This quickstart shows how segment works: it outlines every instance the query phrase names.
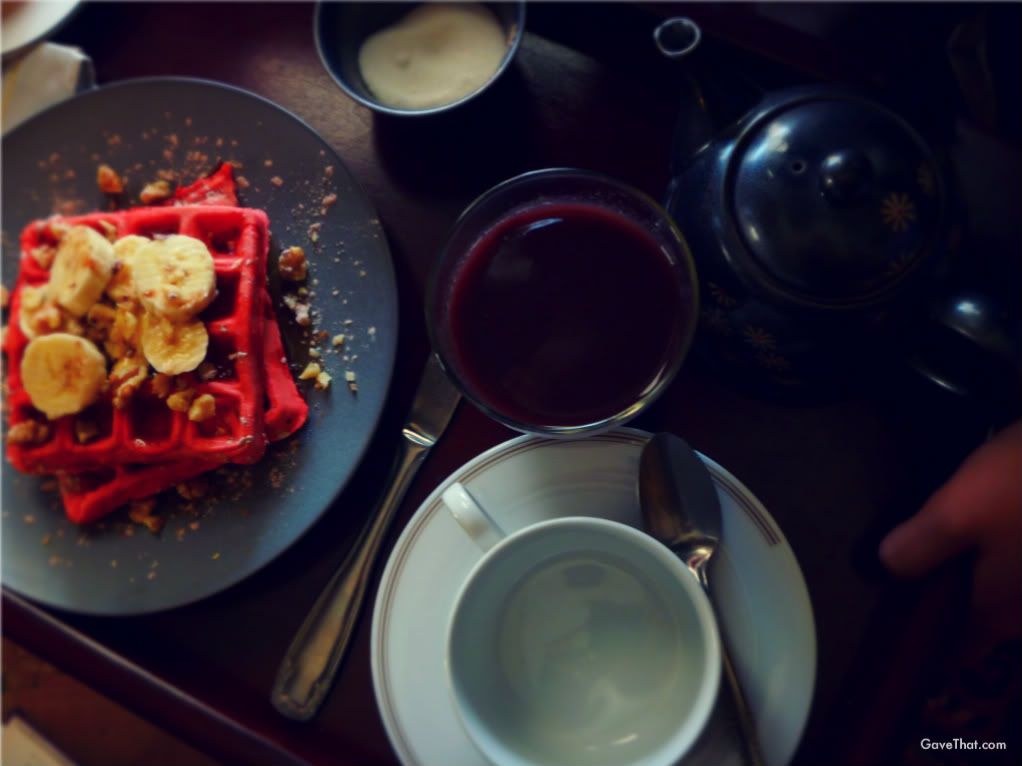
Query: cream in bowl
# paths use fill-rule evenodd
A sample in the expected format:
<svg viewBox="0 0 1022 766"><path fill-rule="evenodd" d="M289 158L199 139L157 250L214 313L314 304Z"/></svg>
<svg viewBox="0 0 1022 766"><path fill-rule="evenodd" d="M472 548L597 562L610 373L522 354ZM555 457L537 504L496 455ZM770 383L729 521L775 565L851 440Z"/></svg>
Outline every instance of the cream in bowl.
<svg viewBox="0 0 1022 766"><path fill-rule="evenodd" d="M371 92L385 105L403 109L422 109L442 106L462 99L484 86L498 71L508 48L501 25L494 13L483 5L472 3L420 4L395 24L372 34L361 47L358 59L360 71Z"/></svg>
<svg viewBox="0 0 1022 766"><path fill-rule="evenodd" d="M376 111L395 115L416 116L440 113L471 99L493 83L508 65L521 41L525 3L321 3L316 12L316 40L321 60L338 85L354 99Z"/></svg>

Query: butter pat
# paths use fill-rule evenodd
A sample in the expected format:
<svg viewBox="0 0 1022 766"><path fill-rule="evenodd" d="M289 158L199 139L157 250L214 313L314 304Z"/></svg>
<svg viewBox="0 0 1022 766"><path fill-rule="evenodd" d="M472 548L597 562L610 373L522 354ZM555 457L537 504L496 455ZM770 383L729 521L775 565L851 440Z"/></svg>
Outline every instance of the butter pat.
<svg viewBox="0 0 1022 766"><path fill-rule="evenodd" d="M500 22L488 8L474 3L428 3L415 8L397 23L374 34L366 40L359 52L359 67L367 86L382 103L396 108L417 109L436 107L451 103L471 94L488 82L498 70L508 48Z"/></svg>

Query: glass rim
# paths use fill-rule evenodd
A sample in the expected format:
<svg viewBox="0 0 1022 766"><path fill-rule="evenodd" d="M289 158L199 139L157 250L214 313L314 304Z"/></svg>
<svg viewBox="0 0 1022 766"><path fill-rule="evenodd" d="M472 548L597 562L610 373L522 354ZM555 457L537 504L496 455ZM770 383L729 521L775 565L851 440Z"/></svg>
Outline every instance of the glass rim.
<svg viewBox="0 0 1022 766"><path fill-rule="evenodd" d="M427 333L431 349L450 380L466 399L487 416L511 429L522 433L557 438L568 438L599 433L624 424L638 415L654 402L677 375L690 350L694 339L700 304L699 284L691 251L685 238L670 214L661 204L641 190L598 171L566 167L556 167L528 171L504 180L481 193L469 203L451 226L444 244L435 260L428 277L424 308ZM678 272L680 284L684 285L687 278L691 296L692 321L678 329L679 334L674 355L641 397L625 408L604 418L586 423L567 425L547 425L521 422L498 411L480 398L458 375L454 366L445 356L438 341L434 318L440 273L449 251L451 240L468 218L481 206L512 187L527 182L548 178L573 178L593 181L620 191L647 207L666 225L667 235L673 246L670 251L665 249L672 267ZM501 215L510 214L510 209Z"/></svg>

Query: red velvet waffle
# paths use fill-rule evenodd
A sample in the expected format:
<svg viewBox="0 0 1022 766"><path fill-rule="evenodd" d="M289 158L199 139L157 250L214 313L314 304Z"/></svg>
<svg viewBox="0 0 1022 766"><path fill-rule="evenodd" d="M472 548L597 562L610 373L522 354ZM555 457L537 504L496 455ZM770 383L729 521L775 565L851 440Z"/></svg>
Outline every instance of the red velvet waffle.
<svg viewBox="0 0 1022 766"><path fill-rule="evenodd" d="M61 475L60 480L61 494L66 514L71 521L81 524L95 521L126 503L151 496L218 467L220 463L187 460L163 464L129 465L83 475ZM306 422L308 409L295 384L287 364L279 329L273 316L268 293L265 302L268 314L263 341L263 365L266 378L266 396L265 427L270 442L283 439L297 431Z"/></svg>
<svg viewBox="0 0 1022 766"><path fill-rule="evenodd" d="M179 233L203 240L212 252L219 296L201 315L210 337L208 357L222 373L217 379L195 385L198 394L209 393L216 398L216 416L199 424L188 420L186 413L172 411L158 398L146 395L144 386L124 411L113 408L107 400L96 404L80 415L100 424L100 436L82 445L75 437L75 415L53 420L50 438L42 444L8 444L8 456L17 469L30 473L77 472L117 465L183 460L209 462L255 462L265 450L264 407L261 334L264 326L265 263L268 246L267 218L263 211L219 206L182 206L138 209L61 219L68 224L92 226L102 233L105 223L116 228L118 237L134 234L151 237ZM25 286L46 283L50 273L25 254L12 300L12 309L6 344L9 363L10 425L41 416L33 409L20 377L20 361L28 340L19 328L20 293ZM54 243L48 220L26 226L21 239L22 253L31 253L35 247Z"/></svg>

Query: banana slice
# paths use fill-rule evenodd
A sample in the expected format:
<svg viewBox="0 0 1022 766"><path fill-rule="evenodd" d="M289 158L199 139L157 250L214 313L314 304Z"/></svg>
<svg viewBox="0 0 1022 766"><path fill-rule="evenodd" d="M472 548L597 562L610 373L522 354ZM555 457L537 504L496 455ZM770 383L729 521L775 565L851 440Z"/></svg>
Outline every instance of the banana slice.
<svg viewBox="0 0 1022 766"><path fill-rule="evenodd" d="M113 247L103 236L91 228L83 226L75 226L70 228L61 240L51 269L50 292L57 302L75 316L83 316L98 301L111 278L115 260Z"/></svg>
<svg viewBox="0 0 1022 766"><path fill-rule="evenodd" d="M112 277L106 288L106 294L116 303L127 303L138 299L137 293L134 281L132 263L142 248L152 242L147 238L135 235L130 235L115 241L113 247L115 264Z"/></svg>
<svg viewBox="0 0 1022 766"><path fill-rule="evenodd" d="M178 322L190 320L212 302L216 295L216 278L213 259L204 243L194 238L182 235L172 235L161 240L154 240L141 249L132 262L132 271L138 296L148 311Z"/></svg>
<svg viewBox="0 0 1022 766"><path fill-rule="evenodd" d="M142 319L141 344L143 354L150 364L159 372L170 375L177 375L194 370L205 360L208 344L208 335L205 325L200 321L196 320L180 324L175 323L165 318L146 313Z"/></svg>
<svg viewBox="0 0 1022 766"><path fill-rule="evenodd" d="M21 371L24 387L30 398L34 407L51 419L79 412L98 398L106 378L106 362L104 356L94 344L87 339L66 333L54 333L36 338L28 344L21 362Z"/></svg>

